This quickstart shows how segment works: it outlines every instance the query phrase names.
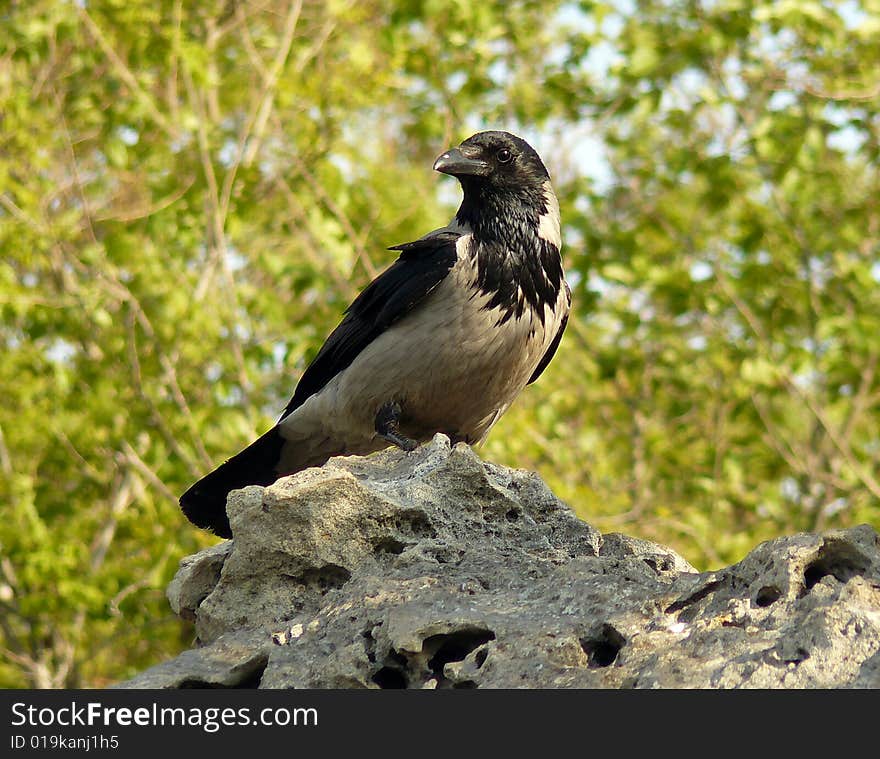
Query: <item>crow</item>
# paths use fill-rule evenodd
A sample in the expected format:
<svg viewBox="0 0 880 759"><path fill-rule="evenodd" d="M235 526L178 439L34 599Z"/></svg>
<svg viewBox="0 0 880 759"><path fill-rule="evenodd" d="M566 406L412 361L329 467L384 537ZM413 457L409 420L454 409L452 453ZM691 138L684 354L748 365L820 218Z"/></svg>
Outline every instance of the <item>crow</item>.
<svg viewBox="0 0 880 759"><path fill-rule="evenodd" d="M566 325L572 297L562 267L559 206L547 170L537 153L525 140L504 131L486 131L474 135L437 157L433 170L457 177L463 190L463 200L451 223L412 242L391 247L400 257L357 296L302 376L278 423L253 443L190 487L179 500L189 521L228 539L232 534L225 507L229 491L249 485L269 485L281 476L325 463L333 455L370 453L392 444L408 451L442 431L454 442L480 443L525 386L536 381L556 352Z"/></svg>

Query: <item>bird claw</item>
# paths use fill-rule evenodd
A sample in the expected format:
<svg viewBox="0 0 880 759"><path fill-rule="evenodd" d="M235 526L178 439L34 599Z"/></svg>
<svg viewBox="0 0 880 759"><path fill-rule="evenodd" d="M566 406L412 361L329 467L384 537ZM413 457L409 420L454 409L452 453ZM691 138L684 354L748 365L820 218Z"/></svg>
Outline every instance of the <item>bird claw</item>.
<svg viewBox="0 0 880 759"><path fill-rule="evenodd" d="M374 425L378 435L389 442L405 451L410 452L418 448L418 442L401 434L399 428L399 422L402 412L400 404L395 401L389 401L380 408L376 415Z"/></svg>

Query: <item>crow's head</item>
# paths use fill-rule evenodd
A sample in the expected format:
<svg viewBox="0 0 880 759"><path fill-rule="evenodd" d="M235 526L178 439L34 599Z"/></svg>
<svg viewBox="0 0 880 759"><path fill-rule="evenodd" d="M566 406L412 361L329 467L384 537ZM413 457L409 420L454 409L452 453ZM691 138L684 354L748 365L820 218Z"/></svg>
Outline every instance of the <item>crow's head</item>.
<svg viewBox="0 0 880 759"><path fill-rule="evenodd" d="M450 149L438 157L434 164L434 170L458 177L466 193L471 189L487 191L517 193L530 189L540 190L549 179L549 174L535 150L523 139L504 131L488 131L475 134L466 140L457 148Z"/></svg>
<svg viewBox="0 0 880 759"><path fill-rule="evenodd" d="M561 246L559 208L547 170L535 150L522 139L504 131L489 131L476 134L439 156L433 169L459 178L465 196L456 215L457 223L468 228L481 240L497 240L509 247L528 247L528 240L536 235L552 244L558 253Z"/></svg>

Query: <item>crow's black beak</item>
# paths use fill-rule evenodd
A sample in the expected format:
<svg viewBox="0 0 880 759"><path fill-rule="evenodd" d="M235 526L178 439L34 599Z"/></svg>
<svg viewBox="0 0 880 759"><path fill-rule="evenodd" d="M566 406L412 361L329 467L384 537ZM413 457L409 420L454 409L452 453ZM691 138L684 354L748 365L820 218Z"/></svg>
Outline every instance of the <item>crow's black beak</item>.
<svg viewBox="0 0 880 759"><path fill-rule="evenodd" d="M440 155L436 160L433 167L434 170L454 176L486 176L490 170L490 165L484 161L467 157L457 148L453 148Z"/></svg>

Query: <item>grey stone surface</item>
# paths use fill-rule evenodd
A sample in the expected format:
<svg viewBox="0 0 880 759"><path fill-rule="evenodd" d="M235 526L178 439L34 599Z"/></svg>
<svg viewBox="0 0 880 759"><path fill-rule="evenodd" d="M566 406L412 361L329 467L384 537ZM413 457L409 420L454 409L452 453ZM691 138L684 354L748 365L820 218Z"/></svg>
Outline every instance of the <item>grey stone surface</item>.
<svg viewBox="0 0 880 759"><path fill-rule="evenodd" d="M234 688L257 687L267 665L271 644L266 635L257 629L228 634L210 645L186 651L175 658L150 668L132 679L113 687L133 689L207 688Z"/></svg>
<svg viewBox="0 0 880 759"><path fill-rule="evenodd" d="M390 450L368 457L339 458L266 487L249 487L231 494L228 509L235 539L185 559L168 592L173 610L194 622L201 646L147 671L118 687L246 686L315 688L388 687L430 688L601 687L677 688L880 687L880 540L868 525L822 535L800 534L763 543L737 564L712 573L699 573L668 548L619 534L600 535L553 495L537 475L482 462L470 449L439 436L413 453Z"/></svg>
<svg viewBox="0 0 880 759"><path fill-rule="evenodd" d="M221 570L232 549L232 541L225 541L193 555L182 558L178 571L165 592L174 613L186 620L194 621L197 608L201 603L214 589L219 581Z"/></svg>

